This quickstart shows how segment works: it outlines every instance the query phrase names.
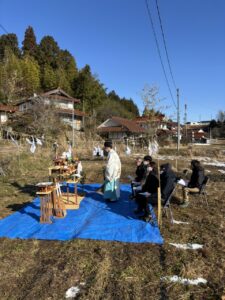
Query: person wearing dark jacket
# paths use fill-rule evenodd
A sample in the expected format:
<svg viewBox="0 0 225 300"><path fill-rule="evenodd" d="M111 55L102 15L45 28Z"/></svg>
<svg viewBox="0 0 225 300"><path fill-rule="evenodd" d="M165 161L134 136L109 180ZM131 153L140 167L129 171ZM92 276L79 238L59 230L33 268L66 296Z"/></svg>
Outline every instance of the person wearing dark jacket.
<svg viewBox="0 0 225 300"><path fill-rule="evenodd" d="M132 196L132 198L134 198L137 191L141 190L143 184L145 183L147 175L147 169L149 165L149 164L152 160L151 156L145 156L143 162L139 157L136 162L137 166L136 171L136 176L135 180L131 182Z"/></svg>
<svg viewBox="0 0 225 300"><path fill-rule="evenodd" d="M175 185L177 178L174 172L172 171L171 166L169 163L167 163L160 166L160 174L161 192L161 197L163 205L168 198L175 186Z"/></svg>
<svg viewBox="0 0 225 300"><path fill-rule="evenodd" d="M135 174L136 174L136 176L134 181L136 182L140 182L142 181L144 177L146 172L146 168L145 168L141 158L138 158L136 161L137 166Z"/></svg>
<svg viewBox="0 0 225 300"><path fill-rule="evenodd" d="M150 162L149 171L150 171L143 186L142 187L141 191L137 193L136 197L136 201L138 206L136 210L135 209L135 213L143 213L144 211L144 215L141 218L147 221L151 219L149 207L149 202L153 205L157 203L157 191L159 184L159 182L157 172L156 163L154 162Z"/></svg>
<svg viewBox="0 0 225 300"><path fill-rule="evenodd" d="M189 204L188 194L192 192L193 193L197 193L201 190L200 189L205 177L204 172L204 168L203 168L198 160L192 160L191 163L192 174L189 182L187 187L183 187L183 201L184 201L182 205L183 207L187 207Z"/></svg>

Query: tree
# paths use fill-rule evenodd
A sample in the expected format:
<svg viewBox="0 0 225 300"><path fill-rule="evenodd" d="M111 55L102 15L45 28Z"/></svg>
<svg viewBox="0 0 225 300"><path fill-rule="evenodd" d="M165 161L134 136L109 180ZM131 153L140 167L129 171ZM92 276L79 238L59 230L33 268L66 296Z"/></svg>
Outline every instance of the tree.
<svg viewBox="0 0 225 300"><path fill-rule="evenodd" d="M75 78L78 74L78 72L75 60L73 56L71 55L69 51L65 50L60 50L58 57L58 61L59 67L65 71L66 71L66 75L69 82L72 84Z"/></svg>
<svg viewBox="0 0 225 300"><path fill-rule="evenodd" d="M21 63L20 59L17 57L15 55L11 49L6 49L3 61L0 64L0 91L1 97L5 99L8 103L13 103L15 99L20 98L18 97L22 95L23 89L23 77Z"/></svg>
<svg viewBox="0 0 225 300"><path fill-rule="evenodd" d="M217 115L217 119L219 123L220 121L222 124L225 120L225 111L219 110L218 114Z"/></svg>
<svg viewBox="0 0 225 300"><path fill-rule="evenodd" d="M155 86L150 86L146 85L142 91L142 98L145 109L144 108L143 116L147 117L146 123L147 121L147 136L148 142L156 137L157 133L158 125L158 119L156 118L159 114L162 109L161 103L162 99L158 97L159 92L159 88Z"/></svg>
<svg viewBox="0 0 225 300"><path fill-rule="evenodd" d="M37 57L37 49L36 36L35 36L33 28L30 26L26 29L24 39L22 43L23 45L22 49L23 51L23 55L27 55L31 56L35 58Z"/></svg>
<svg viewBox="0 0 225 300"><path fill-rule="evenodd" d="M21 62L22 68L22 72L23 80L22 78L23 91L23 95L26 96L32 96L34 92L35 93L38 92L40 88L40 68L38 64L33 57L25 56Z"/></svg>
<svg viewBox="0 0 225 300"><path fill-rule="evenodd" d="M135 104L134 103L132 99L121 98L117 95L115 91L114 90L108 93L109 104L114 110L116 107L116 110L113 115L121 116L125 118L132 119L138 116L139 116L139 111L137 105Z"/></svg>
<svg viewBox="0 0 225 300"><path fill-rule="evenodd" d="M11 51L15 56L19 57L20 55L20 50L18 44L18 40L16 34L7 34L5 35L1 35L0 38L0 60L3 60L5 56L6 52L6 50L11 50Z"/></svg>
<svg viewBox="0 0 225 300"><path fill-rule="evenodd" d="M73 86L74 93L75 97L79 98L84 106L85 107L85 111L89 112L93 115L94 111L100 104L104 102L107 97L105 88L104 88L103 84L101 84L97 78L92 75L91 70L89 65L87 65L82 69L81 69L77 77L74 81Z"/></svg>
<svg viewBox="0 0 225 300"><path fill-rule="evenodd" d="M68 94L72 94L73 92L71 88L70 82L69 81L67 77L67 74L65 70L61 68L57 69L56 69L55 73L57 85L59 87L66 91Z"/></svg>
<svg viewBox="0 0 225 300"><path fill-rule="evenodd" d="M50 66L46 64L43 68L42 74L42 78L41 80L42 84L42 88L45 90L50 90L56 88L57 88L57 77L56 73L51 66Z"/></svg>
<svg viewBox="0 0 225 300"><path fill-rule="evenodd" d="M38 61L40 66L42 67L46 65L48 65L55 69L59 66L58 59L60 51L59 47L57 43L52 36L46 36L44 37L43 37L38 48Z"/></svg>
<svg viewBox="0 0 225 300"><path fill-rule="evenodd" d="M44 135L45 139L52 138L57 138L65 130L65 126L62 122L59 116L55 107L51 106L44 105L41 99L36 99L30 109L22 114L14 114L11 118L9 125L13 128L14 131L28 134L38 136Z"/></svg>

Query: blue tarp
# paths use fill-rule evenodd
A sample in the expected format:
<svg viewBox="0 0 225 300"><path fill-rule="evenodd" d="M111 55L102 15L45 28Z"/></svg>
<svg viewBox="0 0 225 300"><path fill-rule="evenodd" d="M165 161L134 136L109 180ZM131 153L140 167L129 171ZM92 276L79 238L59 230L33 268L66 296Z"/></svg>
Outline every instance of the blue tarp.
<svg viewBox="0 0 225 300"><path fill-rule="evenodd" d="M83 186L86 193L85 197L82 201L78 210L67 210L67 216L62 219L54 219L53 224L43 224L39 223L40 213L40 199L35 197L34 201L28 204L19 211L9 216L4 219L0 220L0 237L27 239L56 240L64 241L77 238L84 239L89 239L113 241L143 243L153 243L162 244L163 240L158 227L154 216L154 224L146 223L140 220L132 211L136 208L134 201L129 200L129 196L131 192L129 185L121 185L121 198L118 202L112 203L106 203L101 195L94 191L101 185L97 184L87 184Z"/></svg>

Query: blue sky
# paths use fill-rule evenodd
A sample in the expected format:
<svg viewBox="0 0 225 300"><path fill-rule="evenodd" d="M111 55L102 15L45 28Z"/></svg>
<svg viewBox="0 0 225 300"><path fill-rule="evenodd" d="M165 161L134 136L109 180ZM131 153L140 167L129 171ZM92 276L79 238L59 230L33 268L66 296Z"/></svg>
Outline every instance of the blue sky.
<svg viewBox="0 0 225 300"><path fill-rule="evenodd" d="M0 23L10 32L16 33L21 44L24 36L25 29L30 25L34 28L38 43L44 35L52 35L62 49L68 49L75 57L78 67L82 68L86 63L90 65L93 73L97 74L101 82L110 90L114 90L122 97L132 98L142 112L143 104L141 97L141 91L146 84L159 86L160 92L159 97L164 98L163 106L169 106L165 114L176 118L175 110L164 77L157 52L152 30L148 17L144 0L26 0L0 0ZM158 0L166 38L169 55L176 83L180 90L181 121L183 121L184 109L184 103L188 105L188 121L195 121L204 120L216 117L218 110L225 110L225 0ZM148 0L151 9L157 31L161 51L175 100L176 100L176 92L171 81L164 51L156 9L155 0ZM0 34L4 34L1 28Z"/></svg>

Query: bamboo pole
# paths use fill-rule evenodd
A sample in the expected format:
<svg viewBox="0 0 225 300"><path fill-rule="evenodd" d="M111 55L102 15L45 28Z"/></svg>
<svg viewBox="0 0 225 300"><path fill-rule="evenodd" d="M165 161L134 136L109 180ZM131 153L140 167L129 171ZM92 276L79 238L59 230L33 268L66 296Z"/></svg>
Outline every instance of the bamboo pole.
<svg viewBox="0 0 225 300"><path fill-rule="evenodd" d="M160 176L160 172L159 159L157 159L158 167L158 173L159 185L157 191L158 208L158 226L161 227L162 225L162 221L161 206L161 189Z"/></svg>

